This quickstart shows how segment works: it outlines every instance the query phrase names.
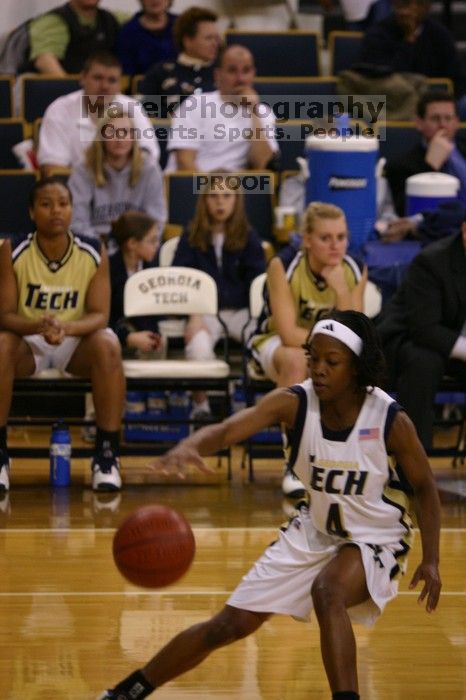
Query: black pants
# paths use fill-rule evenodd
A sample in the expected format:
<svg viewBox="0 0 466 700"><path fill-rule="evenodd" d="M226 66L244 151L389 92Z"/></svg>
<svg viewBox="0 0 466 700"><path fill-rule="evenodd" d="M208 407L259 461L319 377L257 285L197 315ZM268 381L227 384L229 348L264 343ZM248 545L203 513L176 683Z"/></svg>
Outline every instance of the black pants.
<svg viewBox="0 0 466 700"><path fill-rule="evenodd" d="M432 446L434 414L434 400L442 379L446 375L466 381L466 363L456 360L449 360L433 350L418 346L410 340L394 346L388 345L384 348L390 375L390 387L397 392L397 400L406 411L413 422L424 447L428 449Z"/></svg>

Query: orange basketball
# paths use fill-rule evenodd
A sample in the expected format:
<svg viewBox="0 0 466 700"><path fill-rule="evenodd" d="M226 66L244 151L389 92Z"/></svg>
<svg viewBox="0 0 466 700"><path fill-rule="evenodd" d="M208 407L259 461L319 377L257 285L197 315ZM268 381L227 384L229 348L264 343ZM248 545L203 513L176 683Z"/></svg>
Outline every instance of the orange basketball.
<svg viewBox="0 0 466 700"><path fill-rule="evenodd" d="M184 575L191 565L195 552L195 539L190 525L183 515L170 507L162 505L148 505L136 509L121 523L113 538L113 557L118 570L128 581L136 585L148 588L160 588L172 584Z"/></svg>

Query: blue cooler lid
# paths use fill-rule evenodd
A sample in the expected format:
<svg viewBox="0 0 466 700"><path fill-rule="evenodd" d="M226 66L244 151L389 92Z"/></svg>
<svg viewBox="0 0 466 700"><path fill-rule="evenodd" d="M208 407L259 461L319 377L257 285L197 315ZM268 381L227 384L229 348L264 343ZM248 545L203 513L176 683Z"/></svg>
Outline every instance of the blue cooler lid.
<svg viewBox="0 0 466 700"><path fill-rule="evenodd" d="M405 186L405 191L407 196L437 198L452 197L456 197L460 186L460 182L458 178L452 175L438 172L425 172L408 177Z"/></svg>
<svg viewBox="0 0 466 700"><path fill-rule="evenodd" d="M312 135L306 138L305 145L306 151L313 151L317 150L321 151L340 152L367 152L378 151L379 147L378 139L371 137L366 138L362 137L341 137L343 136L335 137L327 136L319 137Z"/></svg>

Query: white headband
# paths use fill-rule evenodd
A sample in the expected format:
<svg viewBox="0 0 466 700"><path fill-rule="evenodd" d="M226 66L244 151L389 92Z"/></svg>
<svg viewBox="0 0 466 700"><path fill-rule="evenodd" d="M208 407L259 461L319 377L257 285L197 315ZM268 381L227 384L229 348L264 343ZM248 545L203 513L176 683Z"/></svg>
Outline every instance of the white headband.
<svg viewBox="0 0 466 700"><path fill-rule="evenodd" d="M314 326L311 335L311 339L317 334L323 334L337 339L351 349L358 357L361 353L363 345L362 339L358 335L345 325L332 319L318 321Z"/></svg>

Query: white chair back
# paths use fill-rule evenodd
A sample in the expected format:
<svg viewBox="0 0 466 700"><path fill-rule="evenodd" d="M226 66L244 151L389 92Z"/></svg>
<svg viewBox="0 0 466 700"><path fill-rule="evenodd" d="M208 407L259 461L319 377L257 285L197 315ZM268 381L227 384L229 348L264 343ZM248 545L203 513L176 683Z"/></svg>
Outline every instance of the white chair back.
<svg viewBox="0 0 466 700"><path fill-rule="evenodd" d="M369 318L373 318L380 313L382 306L382 295L378 287L372 282L368 280L365 287L363 302L363 311Z"/></svg>
<svg viewBox="0 0 466 700"><path fill-rule="evenodd" d="M160 247L159 254L159 265L162 267L166 267L171 265L179 242L179 236L175 236L165 241L164 241Z"/></svg>
<svg viewBox="0 0 466 700"><path fill-rule="evenodd" d="M193 268L169 266L143 269L129 277L124 287L124 315L129 318L133 316L159 315L218 314L218 296L216 282L209 274Z"/></svg>
<svg viewBox="0 0 466 700"><path fill-rule="evenodd" d="M265 272L256 277L252 282L250 286L249 297L249 313L251 318L257 319L260 315L264 305L263 293L267 275Z"/></svg>

